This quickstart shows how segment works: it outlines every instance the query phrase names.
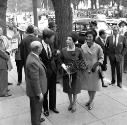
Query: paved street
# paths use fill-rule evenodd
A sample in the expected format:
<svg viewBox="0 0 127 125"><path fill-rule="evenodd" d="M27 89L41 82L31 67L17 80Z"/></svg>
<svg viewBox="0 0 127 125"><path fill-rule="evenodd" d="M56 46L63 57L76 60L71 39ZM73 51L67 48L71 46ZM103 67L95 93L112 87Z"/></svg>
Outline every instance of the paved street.
<svg viewBox="0 0 127 125"><path fill-rule="evenodd" d="M41 124L44 125L126 125L127 121L127 93L126 88L124 89L119 89L119 88L115 86L111 86L102 90L102 91L98 92L95 101L95 105L93 110L89 112L85 106L86 101L87 103L88 97L87 92L83 91L82 92L78 97L77 105L77 109L76 113L71 113L67 111L68 104L68 100L67 95L62 92L62 88L61 85L57 85L57 107L60 112L60 114L55 114L51 112L49 117L44 119L46 119L47 120ZM17 81L17 77L15 64L13 58L14 69L10 72L9 73L9 82L13 82L13 85L9 87L13 96L8 98L0 98L0 125L30 125L30 115L29 100L25 93L25 83L23 79L23 83L20 87L16 85ZM110 71L109 70L106 74L106 78L110 75ZM126 79L124 77L124 84L126 83Z"/></svg>

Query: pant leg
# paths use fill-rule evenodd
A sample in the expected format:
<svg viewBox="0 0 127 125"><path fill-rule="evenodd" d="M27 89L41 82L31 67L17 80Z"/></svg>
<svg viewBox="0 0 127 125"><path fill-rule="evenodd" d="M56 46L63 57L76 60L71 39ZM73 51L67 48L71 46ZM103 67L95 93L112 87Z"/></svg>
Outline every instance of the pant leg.
<svg viewBox="0 0 127 125"><path fill-rule="evenodd" d="M51 109L56 108L56 77L57 77L55 73L53 73L49 81L49 108Z"/></svg>
<svg viewBox="0 0 127 125"><path fill-rule="evenodd" d="M117 76L117 85L121 85L122 83L122 73L123 69L122 71L123 67L123 62L122 61L120 62L116 62L116 66Z"/></svg>
<svg viewBox="0 0 127 125"><path fill-rule="evenodd" d="M112 83L115 83L115 79L116 75L115 77L116 73L115 71L116 67L116 60L113 60L109 58L111 66L111 70L112 78Z"/></svg>
<svg viewBox="0 0 127 125"><path fill-rule="evenodd" d="M7 93L8 87L8 71L6 70L0 70L0 96L6 95L8 92Z"/></svg>
<svg viewBox="0 0 127 125"><path fill-rule="evenodd" d="M33 98L30 98L30 102L31 116L31 121L32 125L40 125L41 124L40 120L41 116L42 102L38 102L40 101L35 97L31 97Z"/></svg>
<svg viewBox="0 0 127 125"><path fill-rule="evenodd" d="M44 113L46 111L48 111L48 89L47 91L44 95L43 104Z"/></svg>
<svg viewBox="0 0 127 125"><path fill-rule="evenodd" d="M17 71L18 75L18 82L21 83L22 81L22 71L23 65L22 60L16 60Z"/></svg>

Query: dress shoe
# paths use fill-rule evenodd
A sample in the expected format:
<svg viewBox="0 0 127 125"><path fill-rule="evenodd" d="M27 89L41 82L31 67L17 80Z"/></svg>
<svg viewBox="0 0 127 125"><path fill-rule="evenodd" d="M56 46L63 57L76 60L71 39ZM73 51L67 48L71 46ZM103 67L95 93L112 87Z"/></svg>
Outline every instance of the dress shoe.
<svg viewBox="0 0 127 125"><path fill-rule="evenodd" d="M120 88L122 88L122 85L116 85Z"/></svg>
<svg viewBox="0 0 127 125"><path fill-rule="evenodd" d="M47 117L49 116L49 111L45 111L43 114Z"/></svg>
<svg viewBox="0 0 127 125"><path fill-rule="evenodd" d="M6 95L1 95L0 97L8 97L13 95L10 94L4 94Z"/></svg>
<svg viewBox="0 0 127 125"><path fill-rule="evenodd" d="M8 81L8 85L13 85L13 83L9 83Z"/></svg>
<svg viewBox="0 0 127 125"><path fill-rule="evenodd" d="M17 86L20 86L21 84L21 82L19 82L18 81Z"/></svg>
<svg viewBox="0 0 127 125"><path fill-rule="evenodd" d="M59 111L55 108L51 109L49 109L55 113L59 113Z"/></svg>
<svg viewBox="0 0 127 125"><path fill-rule="evenodd" d="M41 117L40 122L44 122L45 120L46 119L42 118Z"/></svg>
<svg viewBox="0 0 127 125"><path fill-rule="evenodd" d="M102 87L109 87L106 85L102 85Z"/></svg>
<svg viewBox="0 0 127 125"><path fill-rule="evenodd" d="M116 84L112 82L108 85L114 85Z"/></svg>

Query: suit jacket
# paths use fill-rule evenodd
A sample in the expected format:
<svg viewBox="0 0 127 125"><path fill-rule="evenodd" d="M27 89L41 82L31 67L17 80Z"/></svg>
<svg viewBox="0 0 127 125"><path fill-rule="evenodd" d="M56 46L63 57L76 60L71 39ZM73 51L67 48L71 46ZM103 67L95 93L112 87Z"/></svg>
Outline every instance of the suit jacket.
<svg viewBox="0 0 127 125"><path fill-rule="evenodd" d="M107 53L109 57L112 61L113 60L117 59L115 60L119 62L122 61L124 55L126 54L127 50L127 42L125 37L121 35L120 34L118 38L118 42L117 47L115 44L114 46L113 39L113 35L112 35L108 37L106 43L107 49Z"/></svg>
<svg viewBox="0 0 127 125"><path fill-rule="evenodd" d="M99 45L100 45L103 51L104 55L104 60L103 65L106 65L107 64L107 60L106 47L106 43L104 44L102 40L101 41L100 37L98 37L95 42Z"/></svg>
<svg viewBox="0 0 127 125"><path fill-rule="evenodd" d="M9 55L7 54L5 54L7 53L1 50L0 51L0 70L8 70L8 64L7 64L9 59Z"/></svg>
<svg viewBox="0 0 127 125"><path fill-rule="evenodd" d="M20 48L20 52L22 62L23 60L24 67L26 62L27 57L29 54L31 50L30 47L30 45L32 42L38 40L36 41L40 41L41 40L33 35L29 35L25 37L21 42L20 47L19 45Z"/></svg>
<svg viewBox="0 0 127 125"><path fill-rule="evenodd" d="M44 46L40 55L40 57L45 66L46 66L47 70L47 76L49 79L53 72L54 73L56 74L57 70L55 60L54 49L50 44L50 46L52 53L52 57L49 59L45 50L44 48ZM42 44L42 46L43 46L43 45Z"/></svg>
<svg viewBox="0 0 127 125"><path fill-rule="evenodd" d="M26 91L28 96L31 97L39 96L41 93L44 94L46 93L47 89L47 82L46 71L46 67L44 65L38 57L32 53L30 53L27 59L26 64Z"/></svg>

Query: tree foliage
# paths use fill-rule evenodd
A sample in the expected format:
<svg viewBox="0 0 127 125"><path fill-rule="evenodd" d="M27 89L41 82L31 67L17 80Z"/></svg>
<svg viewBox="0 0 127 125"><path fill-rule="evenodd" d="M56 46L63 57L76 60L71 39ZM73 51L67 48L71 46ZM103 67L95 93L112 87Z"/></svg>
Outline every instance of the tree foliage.
<svg viewBox="0 0 127 125"><path fill-rule="evenodd" d="M127 7L127 0L122 0L121 3L122 6Z"/></svg>
<svg viewBox="0 0 127 125"><path fill-rule="evenodd" d="M0 27L4 28L3 29L4 34L6 34L6 14L7 4L7 0L0 0Z"/></svg>
<svg viewBox="0 0 127 125"><path fill-rule="evenodd" d="M111 1L112 0L99 0L99 5L104 5L102 6L106 5L109 5Z"/></svg>
<svg viewBox="0 0 127 125"><path fill-rule="evenodd" d="M32 11L32 0L22 0L24 1L20 0L8 0L7 6L8 8L8 10L12 11L16 11L17 8L17 11Z"/></svg>

